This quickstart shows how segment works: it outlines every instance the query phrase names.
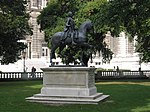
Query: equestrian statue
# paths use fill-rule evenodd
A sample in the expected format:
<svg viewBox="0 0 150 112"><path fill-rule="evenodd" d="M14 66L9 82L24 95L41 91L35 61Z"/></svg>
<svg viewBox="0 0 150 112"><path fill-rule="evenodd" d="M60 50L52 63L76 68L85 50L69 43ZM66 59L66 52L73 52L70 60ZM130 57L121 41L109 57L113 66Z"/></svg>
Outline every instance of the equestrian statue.
<svg viewBox="0 0 150 112"><path fill-rule="evenodd" d="M80 29L75 28L75 23L73 19L72 18L73 15L71 11L70 13L69 11L67 20L64 30L64 32L58 32L53 35L51 39L51 45L50 62L51 66L54 66L54 62L53 64L52 59L56 59L55 52L55 51L58 47L60 52L61 51L65 48L66 45L71 46L80 46L82 48L82 52L80 57L80 61L81 65L85 65L83 61L83 49L88 47L91 48L92 46L87 43L87 34L90 33L88 34L92 34L94 33L94 29L93 25L91 21L86 21L81 24L79 28Z"/></svg>

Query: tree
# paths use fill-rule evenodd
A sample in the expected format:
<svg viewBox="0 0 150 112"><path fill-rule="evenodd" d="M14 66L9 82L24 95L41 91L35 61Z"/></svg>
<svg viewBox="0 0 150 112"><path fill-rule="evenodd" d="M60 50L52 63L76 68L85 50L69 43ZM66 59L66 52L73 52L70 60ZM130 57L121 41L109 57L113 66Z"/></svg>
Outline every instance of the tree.
<svg viewBox="0 0 150 112"><path fill-rule="evenodd" d="M53 34L59 31L63 31L63 30L65 23L65 19L68 12L71 11L75 14L75 19L76 25L78 28L80 24L85 21L90 19L94 20L93 19L91 16L92 7L96 5L96 8L100 6L101 4L106 2L106 0L101 0L99 3L99 0L94 0L96 1L90 0L52 0L54 1L50 1L49 5L42 11L40 16L38 18L38 22L41 26L41 30L44 30L45 34L45 40L49 42ZM106 32L99 32L97 31L95 35L96 36L88 36L88 43L94 46L94 48L93 50L87 49L85 50L84 57L84 61L87 63L89 59L91 54L96 54L97 52L102 53L103 59L104 62L108 61L112 58L112 54L113 54L110 49L108 49L105 42L104 41L104 33ZM79 59L80 49L81 48L72 48L74 49L73 51L71 47L68 47L67 50L65 48L63 53L63 54L59 56L63 59L64 62L69 63L73 62L76 63L78 63L74 60ZM72 58L73 57L68 57L67 62L66 61L66 54L68 53L64 52L66 51L72 54L72 55L69 56L75 56Z"/></svg>
<svg viewBox="0 0 150 112"><path fill-rule="evenodd" d="M31 29L28 23L29 17L29 16L26 12L26 4L27 4L26 0L1 0L0 3L0 38L0 56L2 57L2 61L0 61L4 64L12 63L21 58L19 57L22 50L24 50L26 47L27 46L20 42L19 41L19 40L24 39L26 35L32 34Z"/></svg>
<svg viewBox="0 0 150 112"><path fill-rule="evenodd" d="M93 15L94 20L97 25L97 29L101 30L102 31L111 31L111 34L117 36L123 30L132 41L134 37L137 36L136 41L137 39L136 51L143 55L142 57L142 61L149 62L150 60L150 29L150 1L148 0L112 0L110 1L105 3L99 7L97 13ZM94 11L93 12L94 14Z"/></svg>

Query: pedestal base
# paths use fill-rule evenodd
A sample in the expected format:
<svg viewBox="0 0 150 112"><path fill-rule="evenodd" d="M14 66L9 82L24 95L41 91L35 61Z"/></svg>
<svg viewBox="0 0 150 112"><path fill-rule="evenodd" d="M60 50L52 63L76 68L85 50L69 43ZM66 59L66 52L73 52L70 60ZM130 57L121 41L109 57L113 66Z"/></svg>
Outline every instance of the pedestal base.
<svg viewBox="0 0 150 112"><path fill-rule="evenodd" d="M95 79L94 74L95 68L83 67L52 67L48 68L42 68L43 72L44 72L43 81L43 86L40 94L35 94L34 96L26 98L26 100L32 102L51 103L61 103L80 104L96 104L110 96L108 95L104 95L101 93L97 93L97 90L95 86Z"/></svg>
<svg viewBox="0 0 150 112"><path fill-rule="evenodd" d="M99 102L104 100L110 96L108 95L104 95L101 93L97 93L97 94L85 97L86 96L81 97L73 96L75 97L67 96L46 96L41 94L37 94L32 97L30 97L26 98L27 101L32 102L43 103L48 104L46 103L55 104L98 104Z"/></svg>

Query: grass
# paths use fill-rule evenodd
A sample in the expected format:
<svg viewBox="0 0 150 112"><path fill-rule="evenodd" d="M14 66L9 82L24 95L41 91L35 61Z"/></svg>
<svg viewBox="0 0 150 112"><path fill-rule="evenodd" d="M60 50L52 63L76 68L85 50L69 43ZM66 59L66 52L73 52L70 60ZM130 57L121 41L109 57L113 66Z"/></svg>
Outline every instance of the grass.
<svg viewBox="0 0 150 112"><path fill-rule="evenodd" d="M105 94L109 94L110 98L107 100L98 104L99 105L81 105L77 104L65 105L46 105L35 103L30 103L25 101L25 98L34 95L32 94L40 93L40 90L42 86L42 81L20 81L4 82L0 82L0 112L150 112L150 80L132 80L126 81L128 80L122 81L106 81L100 82L96 84L98 92L102 92Z"/></svg>

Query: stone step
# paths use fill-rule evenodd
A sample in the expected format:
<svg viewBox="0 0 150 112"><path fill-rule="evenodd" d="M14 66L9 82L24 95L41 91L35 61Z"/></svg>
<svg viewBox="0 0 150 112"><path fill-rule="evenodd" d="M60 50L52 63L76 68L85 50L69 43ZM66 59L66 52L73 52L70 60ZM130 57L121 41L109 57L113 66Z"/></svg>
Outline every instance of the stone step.
<svg viewBox="0 0 150 112"><path fill-rule="evenodd" d="M96 94L89 96L52 96L41 94L35 94L34 97L37 98L35 97L42 98L40 97L45 98L54 98L65 99L63 98L68 99L72 98L75 99L96 99L103 95L103 93L96 93Z"/></svg>
<svg viewBox="0 0 150 112"><path fill-rule="evenodd" d="M66 97L62 98L61 96L61 98L57 97L47 97L49 96L45 97L46 96L43 97L39 96L41 97L35 96L37 97L32 96L34 97L30 97L26 98L27 101L32 102L44 103L53 104L98 104L99 102L104 100L110 96L108 95L100 95L100 96L94 99L87 98L83 97L85 98L79 97L81 98L73 97Z"/></svg>

